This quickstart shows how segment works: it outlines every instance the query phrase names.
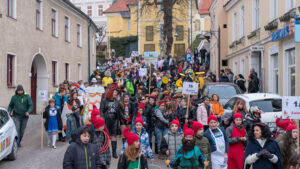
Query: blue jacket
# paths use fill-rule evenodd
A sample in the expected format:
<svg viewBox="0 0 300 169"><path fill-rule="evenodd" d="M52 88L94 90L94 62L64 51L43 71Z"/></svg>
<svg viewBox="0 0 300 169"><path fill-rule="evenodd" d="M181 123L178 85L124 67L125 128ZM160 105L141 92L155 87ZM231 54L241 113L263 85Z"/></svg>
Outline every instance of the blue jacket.
<svg viewBox="0 0 300 169"><path fill-rule="evenodd" d="M279 146L276 141L272 138L268 138L270 139L267 139L263 147L261 147L261 146L256 139L252 139L248 141L245 151L245 158L252 154L257 153L264 149L268 151L272 154L275 154L278 158L278 160L276 164L271 163L268 159L262 158L258 159L254 164L253 162L253 169L282 169L282 159L281 152ZM247 167L249 166L248 164Z"/></svg>
<svg viewBox="0 0 300 169"><path fill-rule="evenodd" d="M207 129L204 134L205 137L209 140L211 152L213 152L217 150L216 148L216 144L215 141L211 135L211 132ZM228 138L225 131L222 127L218 127L222 132L224 137L225 143L225 153L228 153L229 143ZM218 132L217 128L216 130L212 130L213 133Z"/></svg>
<svg viewBox="0 0 300 169"><path fill-rule="evenodd" d="M63 110L63 107L60 106L63 105L67 100L68 102L68 98L65 94L63 97L63 103L61 103L61 97L58 93L58 91L53 98L55 101L55 105L58 106L59 109Z"/></svg>

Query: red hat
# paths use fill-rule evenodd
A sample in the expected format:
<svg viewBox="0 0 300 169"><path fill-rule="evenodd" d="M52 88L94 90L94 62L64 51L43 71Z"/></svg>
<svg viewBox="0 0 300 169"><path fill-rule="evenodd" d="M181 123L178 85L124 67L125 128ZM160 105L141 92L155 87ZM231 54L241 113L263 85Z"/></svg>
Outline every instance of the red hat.
<svg viewBox="0 0 300 169"><path fill-rule="evenodd" d="M218 122L218 120L216 116L212 114L208 117L208 122L209 124L211 120L213 120L217 122Z"/></svg>
<svg viewBox="0 0 300 169"><path fill-rule="evenodd" d="M155 95L151 95L150 98L152 98L156 100L157 98L157 96Z"/></svg>
<svg viewBox="0 0 300 169"><path fill-rule="evenodd" d="M91 120L91 121L95 128L96 129L100 127L104 126L105 122L102 118L94 116L93 116Z"/></svg>
<svg viewBox="0 0 300 169"><path fill-rule="evenodd" d="M194 136L194 131L186 126L189 125L187 123L183 126L183 130L184 136L186 136L190 135Z"/></svg>
<svg viewBox="0 0 300 169"><path fill-rule="evenodd" d="M276 125L280 128L281 128L286 131L288 126L293 125L293 122L288 119L287 119L280 121L280 118L277 118L276 121Z"/></svg>
<svg viewBox="0 0 300 169"><path fill-rule="evenodd" d="M99 115L100 115L100 113L96 105L93 105L93 109L91 113L91 118L95 117Z"/></svg>
<svg viewBox="0 0 300 169"><path fill-rule="evenodd" d="M291 131L298 128L294 125L289 125L286 130L288 132L289 131Z"/></svg>
<svg viewBox="0 0 300 169"><path fill-rule="evenodd" d="M192 127L194 131L194 133L197 133L199 129L200 130L202 127L203 129L203 126L200 122L194 121L189 121L192 125Z"/></svg>
<svg viewBox="0 0 300 169"><path fill-rule="evenodd" d="M162 104L165 104L164 100L163 102L162 100L159 104L160 107Z"/></svg>
<svg viewBox="0 0 300 169"><path fill-rule="evenodd" d="M77 83L75 83L71 86L76 86L74 87L80 88L80 85Z"/></svg>
<svg viewBox="0 0 300 169"><path fill-rule="evenodd" d="M240 118L243 119L242 113L241 115L238 111L237 113L234 114L233 119L234 121L236 118Z"/></svg>
<svg viewBox="0 0 300 169"><path fill-rule="evenodd" d="M239 104L243 104L244 106L244 102L240 101L239 102L238 100L237 105Z"/></svg>
<svg viewBox="0 0 300 169"><path fill-rule="evenodd" d="M138 122L142 124L143 126L144 123L140 113L138 113L134 123L136 126L136 122L137 124Z"/></svg>
<svg viewBox="0 0 300 169"><path fill-rule="evenodd" d="M141 108L144 110L145 108L145 104L143 103L139 103L138 105L138 109Z"/></svg>
<svg viewBox="0 0 300 169"><path fill-rule="evenodd" d="M129 132L130 129L129 128L125 128L123 131L123 135L127 141L128 145L130 145L136 141L140 139L139 138L136 134Z"/></svg>
<svg viewBox="0 0 300 169"><path fill-rule="evenodd" d="M175 119L170 123L170 127L172 124L176 124L179 128L179 121L177 117L175 115Z"/></svg>
<svg viewBox="0 0 300 169"><path fill-rule="evenodd" d="M172 98L171 97L167 97L166 100L167 101L172 101Z"/></svg>
<svg viewBox="0 0 300 169"><path fill-rule="evenodd" d="M119 87L118 84L114 83L110 84L116 89L120 88Z"/></svg>

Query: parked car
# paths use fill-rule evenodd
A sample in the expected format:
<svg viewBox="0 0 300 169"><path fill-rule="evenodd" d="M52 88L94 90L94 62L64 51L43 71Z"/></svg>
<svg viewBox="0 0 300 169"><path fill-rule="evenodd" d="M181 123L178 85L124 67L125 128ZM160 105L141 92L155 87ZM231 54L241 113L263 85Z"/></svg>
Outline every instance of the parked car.
<svg viewBox="0 0 300 169"><path fill-rule="evenodd" d="M201 95L202 97L205 93L206 94L210 97L213 95L211 94L218 94L220 98L220 103L224 106L226 102L234 96L238 94L242 94L242 92L241 90L236 84L232 83L220 82L222 83L215 82L217 83L206 83L203 87L201 91Z"/></svg>
<svg viewBox="0 0 300 169"><path fill-rule="evenodd" d="M280 117L282 114L282 97L276 94L262 93L255 93L251 94L245 94L237 95L233 97L225 104L224 109L224 113L231 113L233 108L235 104L238 100L242 100L244 101L247 108L247 110L249 110L251 106L256 106L265 113L261 114L261 121L265 123L271 128L277 127L275 122L277 117Z"/></svg>
<svg viewBox="0 0 300 169"><path fill-rule="evenodd" d="M0 161L5 158L6 158L9 160L15 160L17 157L18 146L17 145L17 133L15 125L12 119L5 108L0 108Z"/></svg>

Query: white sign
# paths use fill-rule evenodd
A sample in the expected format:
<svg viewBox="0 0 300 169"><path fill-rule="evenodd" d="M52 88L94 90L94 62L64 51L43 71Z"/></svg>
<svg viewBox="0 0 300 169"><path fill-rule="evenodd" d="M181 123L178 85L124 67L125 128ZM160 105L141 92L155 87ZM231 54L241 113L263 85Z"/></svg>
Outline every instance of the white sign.
<svg viewBox="0 0 300 169"><path fill-rule="evenodd" d="M139 52L137 51L132 51L130 54L131 57L135 57L139 56Z"/></svg>
<svg viewBox="0 0 300 169"><path fill-rule="evenodd" d="M198 95L198 93L199 83L187 82L183 82L183 92L182 92L183 94L192 95Z"/></svg>
<svg viewBox="0 0 300 169"><path fill-rule="evenodd" d="M48 101L48 91L46 90L39 90L38 95L38 100L43 101Z"/></svg>
<svg viewBox="0 0 300 169"><path fill-rule="evenodd" d="M139 76L147 76L147 69L145 68L140 68L139 71Z"/></svg>
<svg viewBox="0 0 300 169"><path fill-rule="evenodd" d="M287 118L288 117L291 119L300 119L300 96L283 96L282 99L282 115L283 119Z"/></svg>
<svg viewBox="0 0 300 169"><path fill-rule="evenodd" d="M132 59L130 58L125 58L125 62L128 63L132 63Z"/></svg>

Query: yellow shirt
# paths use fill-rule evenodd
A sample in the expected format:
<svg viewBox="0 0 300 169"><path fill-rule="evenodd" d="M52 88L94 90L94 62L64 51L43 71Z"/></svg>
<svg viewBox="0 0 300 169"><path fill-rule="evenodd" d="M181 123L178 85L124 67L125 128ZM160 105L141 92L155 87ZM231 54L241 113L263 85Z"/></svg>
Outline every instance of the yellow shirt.
<svg viewBox="0 0 300 169"><path fill-rule="evenodd" d="M108 87L106 86L113 83L113 79L110 77L104 77L102 80L102 82L105 88L106 87Z"/></svg>

